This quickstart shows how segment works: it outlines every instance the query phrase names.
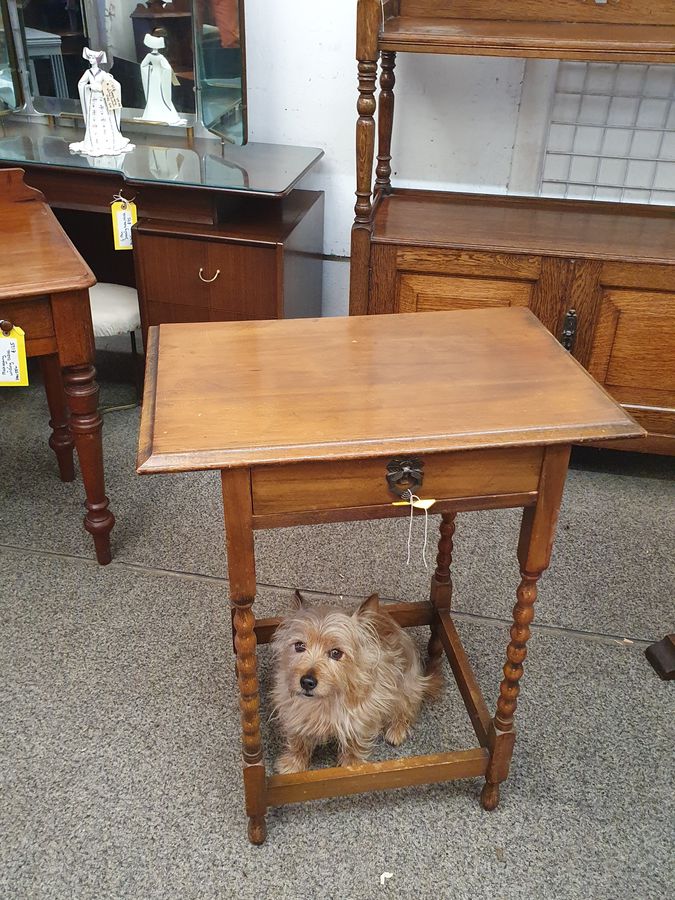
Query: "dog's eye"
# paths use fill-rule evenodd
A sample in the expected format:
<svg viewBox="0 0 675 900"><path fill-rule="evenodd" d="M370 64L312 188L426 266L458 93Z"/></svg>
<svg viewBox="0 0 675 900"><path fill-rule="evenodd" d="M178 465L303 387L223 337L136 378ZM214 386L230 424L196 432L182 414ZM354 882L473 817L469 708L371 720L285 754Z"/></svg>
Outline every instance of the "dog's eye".
<svg viewBox="0 0 675 900"><path fill-rule="evenodd" d="M342 650L334 648L329 651L329 657L334 660L339 660L345 655Z"/></svg>
<svg viewBox="0 0 675 900"><path fill-rule="evenodd" d="M304 643L298 641L294 643L294 648L296 653L304 652L306 649L306 647Z"/></svg>

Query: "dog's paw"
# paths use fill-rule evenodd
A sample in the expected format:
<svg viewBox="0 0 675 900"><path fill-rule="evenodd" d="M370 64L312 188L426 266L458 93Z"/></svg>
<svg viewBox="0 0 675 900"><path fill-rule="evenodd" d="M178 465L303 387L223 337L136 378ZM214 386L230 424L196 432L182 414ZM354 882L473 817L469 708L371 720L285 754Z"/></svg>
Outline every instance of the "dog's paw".
<svg viewBox="0 0 675 900"><path fill-rule="evenodd" d="M339 767L351 767L360 765L367 761L365 758L357 756L349 752L343 752L339 756L338 761Z"/></svg>
<svg viewBox="0 0 675 900"><path fill-rule="evenodd" d="M286 752L279 757L276 763L276 771L280 774L292 774L307 770L307 763L304 758L290 752Z"/></svg>
<svg viewBox="0 0 675 900"><path fill-rule="evenodd" d="M405 722L398 721L393 723L385 730L384 735L385 741L391 745L397 747L404 743L410 733L410 725Z"/></svg>

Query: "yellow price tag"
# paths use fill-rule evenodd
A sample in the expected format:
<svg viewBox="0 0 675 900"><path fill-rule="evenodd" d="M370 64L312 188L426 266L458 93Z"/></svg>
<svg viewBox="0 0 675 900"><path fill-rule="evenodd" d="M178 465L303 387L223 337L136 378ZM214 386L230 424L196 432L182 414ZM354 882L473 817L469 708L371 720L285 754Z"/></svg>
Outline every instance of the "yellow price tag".
<svg viewBox="0 0 675 900"><path fill-rule="evenodd" d="M27 362L24 331L19 327L15 326L8 332L0 331L0 386L6 387L13 386L28 386Z"/></svg>
<svg viewBox="0 0 675 900"><path fill-rule="evenodd" d="M117 200L111 204L112 219L115 250L129 250L133 249L132 236L132 226L137 222L137 210L136 205L133 201Z"/></svg>
<svg viewBox="0 0 675 900"><path fill-rule="evenodd" d="M409 501L396 501L391 504L395 506L411 506L417 509L429 510L437 501L434 499L416 499L411 502Z"/></svg>

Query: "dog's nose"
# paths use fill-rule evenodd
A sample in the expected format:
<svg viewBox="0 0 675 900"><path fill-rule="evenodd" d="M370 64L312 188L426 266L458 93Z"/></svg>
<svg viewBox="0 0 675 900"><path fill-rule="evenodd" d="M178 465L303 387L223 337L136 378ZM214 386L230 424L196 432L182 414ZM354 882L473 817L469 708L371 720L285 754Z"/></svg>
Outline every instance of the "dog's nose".
<svg viewBox="0 0 675 900"><path fill-rule="evenodd" d="M317 685L317 679L313 674L309 673L304 675L300 679L300 684L303 690L310 691L314 689Z"/></svg>

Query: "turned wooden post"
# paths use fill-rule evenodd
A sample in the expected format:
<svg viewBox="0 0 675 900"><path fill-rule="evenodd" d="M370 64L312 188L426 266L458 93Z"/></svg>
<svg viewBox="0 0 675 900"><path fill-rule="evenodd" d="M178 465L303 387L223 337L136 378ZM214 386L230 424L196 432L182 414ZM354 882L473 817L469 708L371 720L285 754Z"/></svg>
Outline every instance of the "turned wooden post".
<svg viewBox="0 0 675 900"><path fill-rule="evenodd" d="M375 145L375 118L376 105L375 94L379 53L378 48L378 35L382 17L382 9L379 0L359 0L357 11L357 48L359 97L357 103L358 118L356 128L356 173L357 177L355 213L351 244L350 289L350 314L363 314L367 313L370 255L370 239L372 227L372 186Z"/></svg>
<svg viewBox="0 0 675 900"><path fill-rule="evenodd" d="M450 609L451 605L453 588L450 569L452 558L456 513L443 513L439 528L440 534L436 561L437 565L431 581L430 600L435 609ZM434 622L431 628L431 635L428 645L427 673L431 673L440 666L444 651L443 645L438 634L438 624Z"/></svg>
<svg viewBox="0 0 675 900"><path fill-rule="evenodd" d="M70 482L75 478L73 453L74 449L74 442L69 425L69 412L66 401L60 365L57 354L40 357L40 362L45 392L50 413L49 427L53 430L49 440L49 445L56 455L61 481Z"/></svg>
<svg viewBox="0 0 675 900"><path fill-rule="evenodd" d="M233 609L234 644L236 652L236 670L239 688L246 811L248 816L248 837L253 844L262 844L266 836L266 776L262 756L262 746L260 730L260 705L257 669L254 603L256 591L254 543L252 525L252 507L249 469L231 469L221 471L231 605Z"/></svg>
<svg viewBox="0 0 675 900"><path fill-rule="evenodd" d="M109 502L105 492L102 446L101 438L102 420L98 410L99 387L95 380L95 368L91 365L83 365L63 368L63 381L67 404L71 411L70 426L78 456L86 495L85 505L87 510L84 520L84 527L93 537L98 562L103 565L111 562L110 534L115 522L114 516L108 508Z"/></svg>
<svg viewBox="0 0 675 900"><path fill-rule="evenodd" d="M378 104L378 149L376 173L375 192L389 193L391 189L391 145L393 128L395 73L396 51L382 51L381 57L380 92Z"/></svg>
<svg viewBox="0 0 675 900"><path fill-rule="evenodd" d="M513 721L520 689L519 683L524 671L523 666L527 653L526 645L531 635L530 626L534 618L534 606L537 596L537 581L549 565L570 454L570 445L552 445L546 449L540 477L537 504L524 510L518 547L518 557L521 573L521 581L517 591L517 602L513 610L513 620L496 711L490 734L491 755L486 774L486 782L481 794L481 804L485 810L494 810L499 802L499 784L507 778L515 740Z"/></svg>

